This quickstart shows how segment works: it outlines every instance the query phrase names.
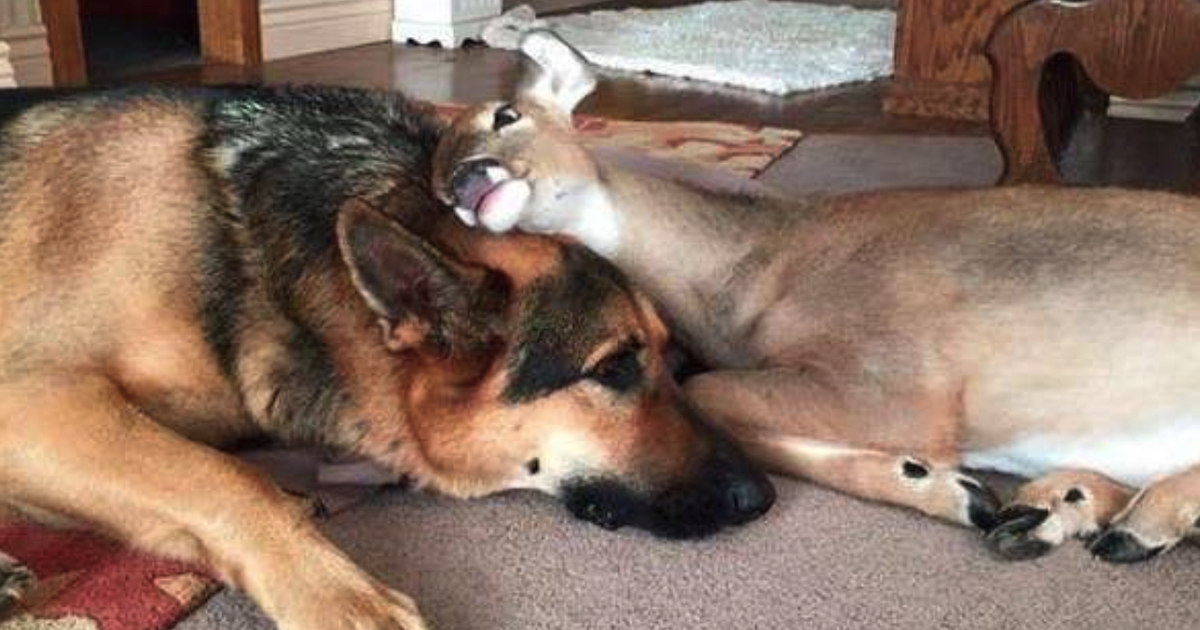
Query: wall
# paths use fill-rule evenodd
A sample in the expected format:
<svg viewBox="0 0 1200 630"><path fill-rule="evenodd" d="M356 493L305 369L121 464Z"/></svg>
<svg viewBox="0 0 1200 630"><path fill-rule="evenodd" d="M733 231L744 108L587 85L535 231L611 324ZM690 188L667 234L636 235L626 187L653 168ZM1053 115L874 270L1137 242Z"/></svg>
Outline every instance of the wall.
<svg viewBox="0 0 1200 630"><path fill-rule="evenodd" d="M16 81L23 86L52 85L52 68L50 60L45 28L42 24L38 0L0 0L0 39L6 42L10 48L8 58L14 70Z"/></svg>
<svg viewBox="0 0 1200 630"><path fill-rule="evenodd" d="M391 30L392 0L260 0L261 20L264 58L268 60L390 40Z"/></svg>

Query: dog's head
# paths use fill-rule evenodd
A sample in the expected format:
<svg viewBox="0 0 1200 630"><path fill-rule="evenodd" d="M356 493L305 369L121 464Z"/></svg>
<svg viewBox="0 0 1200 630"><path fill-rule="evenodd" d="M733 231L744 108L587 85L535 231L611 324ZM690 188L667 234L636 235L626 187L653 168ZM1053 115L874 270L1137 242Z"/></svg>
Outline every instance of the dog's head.
<svg viewBox="0 0 1200 630"><path fill-rule="evenodd" d="M493 237L447 222L457 237L436 247L372 208L352 203L342 210L338 224L339 245L354 285L383 330L380 340L398 364L404 364L403 391L410 454L404 465L424 483L455 496L474 496L512 489L535 489L560 497L575 515L610 529L632 524L669 537L696 537L761 516L774 501L773 487L728 438L704 422L685 402L664 364L665 329L651 305L637 294L614 267L584 249L533 236Z"/></svg>
<svg viewBox="0 0 1200 630"><path fill-rule="evenodd" d="M442 200L455 208L462 222L500 234L516 228L531 232L570 233L589 221L603 184L594 160L579 143L572 124L572 113L577 104L593 91L597 84L583 56L550 31L538 30L525 34L520 45L526 68L513 99L476 105L457 116L439 146L434 164L434 189Z"/></svg>

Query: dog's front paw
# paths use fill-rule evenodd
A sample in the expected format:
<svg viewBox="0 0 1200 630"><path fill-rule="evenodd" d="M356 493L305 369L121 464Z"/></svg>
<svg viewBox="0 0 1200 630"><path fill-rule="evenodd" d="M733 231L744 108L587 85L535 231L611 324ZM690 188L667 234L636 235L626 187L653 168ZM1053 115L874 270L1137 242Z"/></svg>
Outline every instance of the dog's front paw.
<svg viewBox="0 0 1200 630"><path fill-rule="evenodd" d="M429 630L429 626L424 620L412 599L403 594L380 585L372 585L369 589L353 588L341 588L310 600L305 605L281 615L276 621L280 630Z"/></svg>
<svg viewBox="0 0 1200 630"><path fill-rule="evenodd" d="M411 598L388 587L364 572L338 550L314 535L307 543L298 545L299 553L287 556L275 556L271 560L288 559L285 563L272 562L245 582L246 587L281 630L428 630L428 626ZM265 588L256 589L256 584Z"/></svg>
<svg viewBox="0 0 1200 630"><path fill-rule="evenodd" d="M414 601L407 595L379 585L376 592L369 596L367 601L360 599L346 608L345 627L357 630L429 630Z"/></svg>

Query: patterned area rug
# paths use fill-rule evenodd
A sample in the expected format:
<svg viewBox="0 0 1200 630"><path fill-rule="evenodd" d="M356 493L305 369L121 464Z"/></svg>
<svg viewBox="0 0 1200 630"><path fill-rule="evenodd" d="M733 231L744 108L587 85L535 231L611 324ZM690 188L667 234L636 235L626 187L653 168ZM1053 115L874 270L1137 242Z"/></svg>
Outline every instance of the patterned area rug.
<svg viewBox="0 0 1200 630"><path fill-rule="evenodd" d="M171 627L185 614L203 602L219 588L217 582L203 572L183 564L156 559L130 550L120 544L91 533L75 531L60 531L19 523L0 525L0 548L29 566L38 577L37 587L29 598L19 604L0 625L0 630L164 630Z"/></svg>
<svg viewBox="0 0 1200 630"><path fill-rule="evenodd" d="M756 177L777 158L802 138L802 132L795 130L760 126L701 121L627 121L577 115L575 123L585 145L595 147L618 148L635 150L656 158L722 169L751 178ZM448 117L462 110L463 106L438 104L437 111Z"/></svg>
<svg viewBox="0 0 1200 630"><path fill-rule="evenodd" d="M32 595L0 622L0 630L166 630L219 589L218 582L198 569L183 564L156 559L134 551L101 536L85 532L58 531L27 524L0 520L0 549L32 568L40 580ZM798 131L708 122L633 122L581 116L575 123L587 145L633 150L661 159L719 168L741 176L755 177L802 136ZM266 468L289 490L312 492L332 512L340 511L369 494L379 479L367 475L360 479L340 480L361 483L367 486L297 487L294 463L257 460L258 465ZM455 105L437 105L439 113L448 116L463 109Z"/></svg>

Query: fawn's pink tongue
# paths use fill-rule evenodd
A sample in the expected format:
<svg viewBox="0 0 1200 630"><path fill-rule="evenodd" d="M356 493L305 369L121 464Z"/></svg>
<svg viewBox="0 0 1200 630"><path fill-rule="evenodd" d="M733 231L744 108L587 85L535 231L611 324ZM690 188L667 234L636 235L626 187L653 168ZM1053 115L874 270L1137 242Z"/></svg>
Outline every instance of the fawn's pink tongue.
<svg viewBox="0 0 1200 630"><path fill-rule="evenodd" d="M476 221L489 230L495 232L506 232L516 227L527 202L531 195L531 188L527 181L518 179L511 179L500 183L485 194L475 214Z"/></svg>
<svg viewBox="0 0 1200 630"><path fill-rule="evenodd" d="M508 180L495 185L486 191L476 207L476 214L481 217L493 209L506 207L518 201L524 202L524 195L519 194L520 187L517 180Z"/></svg>

